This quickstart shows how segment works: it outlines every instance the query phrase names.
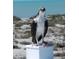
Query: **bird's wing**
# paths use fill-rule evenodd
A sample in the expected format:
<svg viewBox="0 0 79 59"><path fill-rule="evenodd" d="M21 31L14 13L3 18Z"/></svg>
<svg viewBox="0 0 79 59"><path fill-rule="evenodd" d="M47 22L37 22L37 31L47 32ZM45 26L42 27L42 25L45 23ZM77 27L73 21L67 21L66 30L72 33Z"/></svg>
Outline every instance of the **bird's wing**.
<svg viewBox="0 0 79 59"><path fill-rule="evenodd" d="M36 43L36 31L37 23L34 22L36 21L32 21L31 28L32 40L33 43Z"/></svg>
<svg viewBox="0 0 79 59"><path fill-rule="evenodd" d="M45 23L44 28L45 26L44 31L44 38L46 34L48 29L48 20L46 18Z"/></svg>

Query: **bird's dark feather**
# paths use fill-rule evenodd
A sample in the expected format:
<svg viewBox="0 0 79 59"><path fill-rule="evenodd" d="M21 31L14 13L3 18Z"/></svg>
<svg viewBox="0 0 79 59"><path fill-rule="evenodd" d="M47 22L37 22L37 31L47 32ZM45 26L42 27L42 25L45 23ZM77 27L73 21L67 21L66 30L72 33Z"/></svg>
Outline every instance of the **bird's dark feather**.
<svg viewBox="0 0 79 59"><path fill-rule="evenodd" d="M48 20L46 20L44 26L45 27L44 30L44 38L46 34L48 29Z"/></svg>
<svg viewBox="0 0 79 59"><path fill-rule="evenodd" d="M36 32L37 22L36 24L34 20L31 25L31 28L32 40L33 43L37 43L36 40Z"/></svg>
<svg viewBox="0 0 79 59"><path fill-rule="evenodd" d="M32 40L33 43L37 43L36 38L36 33L37 27L37 23L35 23L34 19L31 25L31 28ZM48 20L46 20L44 24L44 38L46 34L48 29ZM42 35L40 35L38 39L38 41L40 41L42 37Z"/></svg>

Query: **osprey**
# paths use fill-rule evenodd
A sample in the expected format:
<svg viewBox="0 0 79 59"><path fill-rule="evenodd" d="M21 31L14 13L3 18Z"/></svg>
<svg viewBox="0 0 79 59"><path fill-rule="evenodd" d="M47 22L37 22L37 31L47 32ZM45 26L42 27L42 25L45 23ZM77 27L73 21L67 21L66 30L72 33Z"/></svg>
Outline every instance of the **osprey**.
<svg viewBox="0 0 79 59"><path fill-rule="evenodd" d="M43 43L47 44L44 40L44 38L47 32L48 28L48 21L45 16L45 13L46 9L45 8L41 8L37 14L36 16L30 18L34 19L33 20L31 25L31 29L32 39L33 44L35 44L39 45L40 43L43 44Z"/></svg>

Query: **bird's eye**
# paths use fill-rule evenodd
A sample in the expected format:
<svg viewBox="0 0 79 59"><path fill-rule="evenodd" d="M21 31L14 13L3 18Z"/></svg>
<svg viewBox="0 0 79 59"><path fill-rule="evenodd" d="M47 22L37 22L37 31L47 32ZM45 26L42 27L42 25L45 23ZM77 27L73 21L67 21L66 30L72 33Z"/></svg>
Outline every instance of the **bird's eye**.
<svg viewBox="0 0 79 59"><path fill-rule="evenodd" d="M45 11L45 8L42 8L39 10L44 11Z"/></svg>

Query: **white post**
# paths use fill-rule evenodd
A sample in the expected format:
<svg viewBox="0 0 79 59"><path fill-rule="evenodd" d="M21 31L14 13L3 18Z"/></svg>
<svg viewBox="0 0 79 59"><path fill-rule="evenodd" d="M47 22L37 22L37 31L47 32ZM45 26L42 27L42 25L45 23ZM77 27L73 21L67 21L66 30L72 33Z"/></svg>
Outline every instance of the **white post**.
<svg viewBox="0 0 79 59"><path fill-rule="evenodd" d="M53 47L51 46L44 47L40 46L36 46L28 45L26 47L26 59L53 59Z"/></svg>

